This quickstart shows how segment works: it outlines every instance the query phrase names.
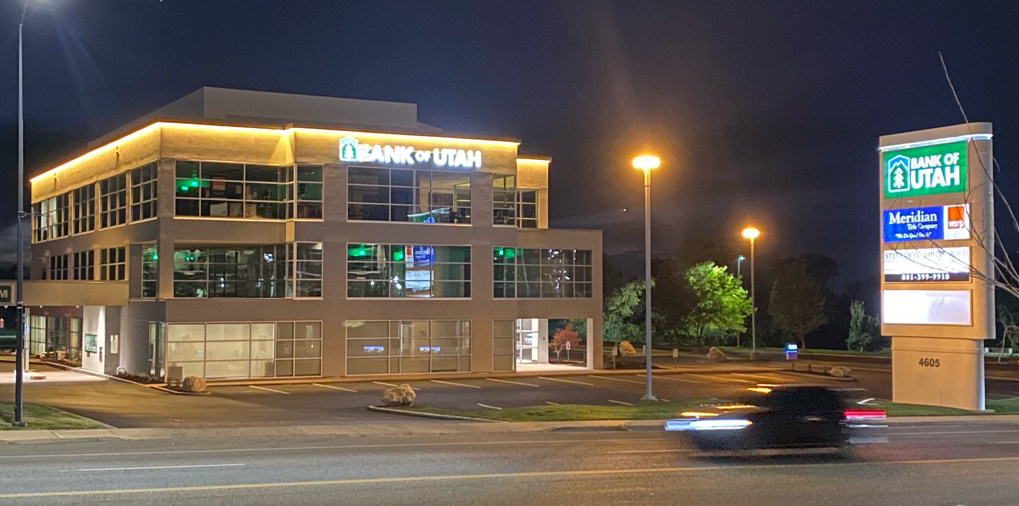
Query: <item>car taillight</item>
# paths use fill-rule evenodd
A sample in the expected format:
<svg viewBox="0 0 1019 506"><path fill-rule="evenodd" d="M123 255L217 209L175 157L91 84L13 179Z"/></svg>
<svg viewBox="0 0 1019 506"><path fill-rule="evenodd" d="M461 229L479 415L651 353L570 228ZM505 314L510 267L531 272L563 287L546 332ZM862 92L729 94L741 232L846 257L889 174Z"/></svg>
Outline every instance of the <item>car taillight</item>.
<svg viewBox="0 0 1019 506"><path fill-rule="evenodd" d="M846 410L842 413L847 420L882 420L886 419L886 412L883 410Z"/></svg>

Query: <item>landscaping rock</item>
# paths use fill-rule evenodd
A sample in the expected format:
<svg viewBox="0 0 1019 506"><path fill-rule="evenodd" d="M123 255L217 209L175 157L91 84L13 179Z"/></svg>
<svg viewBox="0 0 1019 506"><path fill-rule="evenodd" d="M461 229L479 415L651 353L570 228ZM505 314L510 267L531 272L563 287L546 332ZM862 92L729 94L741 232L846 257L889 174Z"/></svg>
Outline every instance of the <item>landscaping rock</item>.
<svg viewBox="0 0 1019 506"><path fill-rule="evenodd" d="M849 377L851 370L849 367L841 366L835 366L828 370L828 374L831 376L841 378Z"/></svg>
<svg viewBox="0 0 1019 506"><path fill-rule="evenodd" d="M619 351L620 355L626 356L631 355L637 355L637 351L631 343L627 341L621 341L619 344Z"/></svg>
<svg viewBox="0 0 1019 506"><path fill-rule="evenodd" d="M204 378L196 376L189 376L184 378L181 388L184 392L197 393L201 393L206 391L206 381Z"/></svg>
<svg viewBox="0 0 1019 506"><path fill-rule="evenodd" d="M397 387L393 387L386 389L383 393L382 400L385 406L389 407L412 406L416 398L416 392L407 384L402 384Z"/></svg>
<svg viewBox="0 0 1019 506"><path fill-rule="evenodd" d="M711 347L707 354L707 358L714 361L719 362L723 362L727 360L727 356L723 351L716 347Z"/></svg>

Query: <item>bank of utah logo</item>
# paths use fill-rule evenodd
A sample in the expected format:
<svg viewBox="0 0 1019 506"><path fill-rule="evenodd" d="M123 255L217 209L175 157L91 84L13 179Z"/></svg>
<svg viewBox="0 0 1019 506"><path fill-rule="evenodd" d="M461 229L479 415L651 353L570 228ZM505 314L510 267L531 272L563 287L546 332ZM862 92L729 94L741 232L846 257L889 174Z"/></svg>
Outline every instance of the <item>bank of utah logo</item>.
<svg viewBox="0 0 1019 506"><path fill-rule="evenodd" d="M966 192L967 186L966 178L967 166L967 143L962 141L907 148L884 152L882 155L885 183L884 197L895 198Z"/></svg>
<svg viewBox="0 0 1019 506"><path fill-rule="evenodd" d="M339 150L341 161L357 161L357 150L358 142L356 138L350 137L344 137L340 139Z"/></svg>
<svg viewBox="0 0 1019 506"><path fill-rule="evenodd" d="M909 174L910 166L908 157L901 155L897 155L887 161L887 166L886 170L887 178L887 191L890 193L904 192L909 190Z"/></svg>

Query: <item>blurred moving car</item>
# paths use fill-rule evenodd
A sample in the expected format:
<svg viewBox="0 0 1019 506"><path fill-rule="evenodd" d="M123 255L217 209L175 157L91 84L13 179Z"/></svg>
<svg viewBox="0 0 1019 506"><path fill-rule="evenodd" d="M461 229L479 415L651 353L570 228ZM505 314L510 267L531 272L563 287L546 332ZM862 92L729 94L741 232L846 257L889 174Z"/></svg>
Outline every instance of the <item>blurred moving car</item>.
<svg viewBox="0 0 1019 506"><path fill-rule="evenodd" d="M683 433L698 448L704 450L741 450L791 448L845 448L850 442L851 431L857 426L865 426L869 421L885 419L885 411L865 409L848 409L842 392L823 386L774 386L751 388L756 394L739 403L717 405L708 410L682 413L685 418L667 420L665 427L667 431Z"/></svg>

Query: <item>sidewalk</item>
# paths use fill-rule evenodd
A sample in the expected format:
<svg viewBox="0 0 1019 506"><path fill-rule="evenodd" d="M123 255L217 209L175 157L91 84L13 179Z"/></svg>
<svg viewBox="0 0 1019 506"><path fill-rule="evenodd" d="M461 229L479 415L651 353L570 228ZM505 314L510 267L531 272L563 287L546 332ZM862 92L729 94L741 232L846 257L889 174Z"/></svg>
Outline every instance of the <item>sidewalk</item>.
<svg viewBox="0 0 1019 506"><path fill-rule="evenodd" d="M449 421L403 423L327 425L237 428L167 429L152 428L73 430L46 430L0 431L0 444L28 444L70 440L85 441L125 440L192 439L217 439L247 437L324 436L368 437L377 436L417 436L467 434L511 434L545 432L576 429L583 430L654 430L664 425L664 420L605 420L599 421L541 422L471 422ZM1019 423L1019 415L975 415L961 416L895 417L887 420L887 425L900 426L972 423Z"/></svg>

